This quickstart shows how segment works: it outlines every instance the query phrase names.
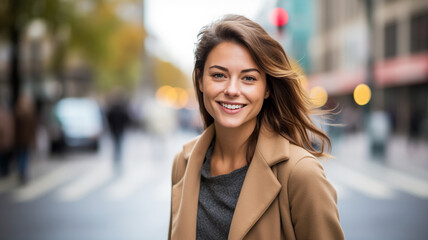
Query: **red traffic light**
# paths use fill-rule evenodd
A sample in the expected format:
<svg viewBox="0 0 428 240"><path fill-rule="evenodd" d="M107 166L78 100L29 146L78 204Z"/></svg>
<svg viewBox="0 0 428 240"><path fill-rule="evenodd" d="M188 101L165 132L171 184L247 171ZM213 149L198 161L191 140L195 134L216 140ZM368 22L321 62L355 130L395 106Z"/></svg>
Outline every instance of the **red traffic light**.
<svg viewBox="0 0 428 240"><path fill-rule="evenodd" d="M289 19L289 16L286 10L280 7L278 7L273 10L272 11L270 15L270 20L272 24L278 27L281 27L287 24Z"/></svg>

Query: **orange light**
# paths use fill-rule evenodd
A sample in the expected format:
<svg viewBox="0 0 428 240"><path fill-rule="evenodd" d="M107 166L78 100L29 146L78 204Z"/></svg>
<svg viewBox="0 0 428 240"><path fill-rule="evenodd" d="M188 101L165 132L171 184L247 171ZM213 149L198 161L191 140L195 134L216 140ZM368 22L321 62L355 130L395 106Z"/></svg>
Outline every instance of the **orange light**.
<svg viewBox="0 0 428 240"><path fill-rule="evenodd" d="M321 107L324 106L327 101L328 97L328 93L327 92L324 88L320 86L316 86L310 90L310 95L312 103L317 107Z"/></svg>
<svg viewBox="0 0 428 240"><path fill-rule="evenodd" d="M176 101L175 103L175 107L179 109L180 109L186 106L188 102L189 98L187 91L181 88L175 88L177 95Z"/></svg>
<svg viewBox="0 0 428 240"><path fill-rule="evenodd" d="M359 105L365 105L370 101L371 97L371 91L369 87L365 84L359 84L354 90L353 95L355 102Z"/></svg>

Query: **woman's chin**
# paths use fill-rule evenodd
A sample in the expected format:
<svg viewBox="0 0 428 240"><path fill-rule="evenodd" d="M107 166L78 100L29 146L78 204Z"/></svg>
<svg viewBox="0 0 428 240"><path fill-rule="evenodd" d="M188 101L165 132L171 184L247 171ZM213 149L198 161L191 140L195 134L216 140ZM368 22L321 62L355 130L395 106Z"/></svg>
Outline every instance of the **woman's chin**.
<svg viewBox="0 0 428 240"><path fill-rule="evenodd" d="M230 121L218 121L217 120L216 125L224 128L240 128L238 127L242 126L242 122Z"/></svg>
<svg viewBox="0 0 428 240"><path fill-rule="evenodd" d="M235 129L243 127L249 123L249 121L244 122L240 120L230 120L224 121L225 120L221 121L216 121L216 125L224 128Z"/></svg>

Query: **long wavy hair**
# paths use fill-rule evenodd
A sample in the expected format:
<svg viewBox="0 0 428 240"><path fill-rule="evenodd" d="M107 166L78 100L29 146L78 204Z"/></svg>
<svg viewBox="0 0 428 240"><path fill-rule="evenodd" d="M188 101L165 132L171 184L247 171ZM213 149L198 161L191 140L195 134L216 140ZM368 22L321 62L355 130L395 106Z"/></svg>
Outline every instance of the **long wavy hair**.
<svg viewBox="0 0 428 240"><path fill-rule="evenodd" d="M248 164L253 156L262 122L272 131L276 132L294 144L304 148L316 157L330 157L328 153L331 148L331 142L326 133L315 125L310 116L315 115L325 115L326 111L314 107L300 83L302 75L293 68L282 46L275 40L258 24L241 15L227 15L219 20L202 28L199 33L195 51L195 62L193 72L193 80L200 111L205 128L215 121L205 108L203 100L203 94L199 89L199 79L203 78L205 62L212 49L220 43L228 41L240 44L248 49L258 67L266 73L267 88L269 92L269 97L265 99L262 108L257 117L256 127L248 140L248 147L246 153L246 157Z"/></svg>

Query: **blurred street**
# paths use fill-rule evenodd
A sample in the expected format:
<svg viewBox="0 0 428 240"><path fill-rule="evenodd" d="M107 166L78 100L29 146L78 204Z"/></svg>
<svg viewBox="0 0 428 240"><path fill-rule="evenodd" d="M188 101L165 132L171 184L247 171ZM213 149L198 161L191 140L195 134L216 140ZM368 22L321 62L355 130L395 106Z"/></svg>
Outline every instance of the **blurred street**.
<svg viewBox="0 0 428 240"><path fill-rule="evenodd" d="M240 14L260 24L285 50L293 72L298 73L300 83L316 109L332 111L332 116L309 116L331 138L333 159L323 162L327 176L338 191L338 205L342 226L347 240L428 240L428 0L254 0L250 1L96 0L36 0L0 0L0 240L101 240L166 239L169 222L171 169L174 156L185 143L203 129L199 108L200 104L193 85L194 52L201 27L226 14Z"/></svg>
<svg viewBox="0 0 428 240"><path fill-rule="evenodd" d="M65 155L48 158L33 159L30 174L30 183L20 188L15 176L0 180L0 239L38 239L42 240L55 239L98 239L102 240L115 239L166 239L169 221L170 181L171 163L175 154L180 148L179 144L192 138L196 134L184 133L178 134L164 141L160 138L137 132L128 135L124 142L124 152L122 170L115 169L113 162L113 151L111 139L104 137L98 153L84 152L71 152Z"/></svg>
<svg viewBox="0 0 428 240"><path fill-rule="evenodd" d="M166 239L169 221L170 183L170 173L173 157L183 143L197 136L195 132L178 132L166 138L157 137L138 131L130 131L124 141L124 160L121 170L114 169L112 144L109 138L103 137L98 153L73 151L60 156L49 157L37 156L31 164L30 181L27 185L20 187L15 175L0 181L0 239L23 239L46 240L69 239L83 240L138 239ZM340 216L346 239L353 240L379 240L424 239L428 234L426 226L428 219L428 174L422 169L397 170L394 166L387 166L369 160L365 155L364 139L362 135L356 135L335 141L334 147L337 158L324 163L328 179L334 184L338 192ZM340 157L345 152L354 157L346 159Z"/></svg>

